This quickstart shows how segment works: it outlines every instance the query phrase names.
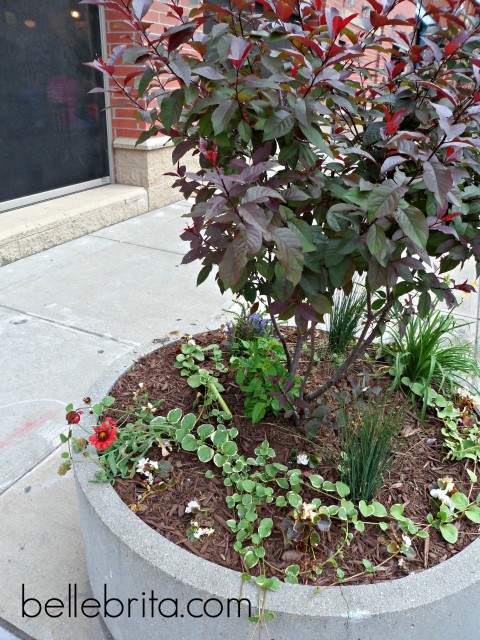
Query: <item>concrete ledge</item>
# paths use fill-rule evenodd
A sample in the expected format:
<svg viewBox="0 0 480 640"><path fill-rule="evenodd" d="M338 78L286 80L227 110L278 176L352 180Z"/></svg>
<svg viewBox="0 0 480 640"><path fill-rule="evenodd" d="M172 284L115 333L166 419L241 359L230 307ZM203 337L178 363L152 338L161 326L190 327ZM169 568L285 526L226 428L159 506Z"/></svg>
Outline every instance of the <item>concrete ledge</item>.
<svg viewBox="0 0 480 640"><path fill-rule="evenodd" d="M227 613L228 599L244 597L250 599L253 614L260 594L250 583L241 587L240 574L204 560L182 549L155 532L129 510L111 486L91 483L97 465L82 458L76 466L76 481L89 577L95 598L104 603L106 588L108 598L119 598L126 608L129 598L137 598L136 608L117 617L107 617L105 621L115 640L130 640L135 637L229 640L245 640L253 635L253 625L247 621L246 607L242 607L242 617ZM478 640L480 585L480 540L476 540L463 551L436 567L398 580L370 585L328 587L319 591L314 587L284 584L279 592L267 594L265 607L276 615L261 637L283 640L294 638L305 640L369 640L376 638L423 640L449 640L461 636L462 640ZM118 377L143 355L156 349L159 345L151 345L132 352L118 360L88 393L95 400L107 395ZM152 590L158 600L170 598L177 602L177 614L167 618L175 605L166 602L163 616L156 611L152 618L149 598ZM201 613L205 602L211 598L211 616L194 617L188 614L189 603L193 614ZM93 417L88 416L84 426L94 425ZM141 608L142 597L146 599L145 614ZM220 604L224 607L222 614L217 616Z"/></svg>
<svg viewBox="0 0 480 640"><path fill-rule="evenodd" d="M146 189L142 187L118 184L99 187L10 211L0 214L0 266L85 235L104 227L120 222L148 211L148 199Z"/></svg>
<svg viewBox="0 0 480 640"><path fill-rule="evenodd" d="M119 137L114 140L116 181L122 184L138 185L147 189L149 210L157 209L182 199L182 193L177 189L172 188L175 178L164 174L175 170L172 160L173 143L165 136L156 136L135 147L136 138ZM185 164L189 171L197 171L199 167L197 157L193 156L192 152L188 152L181 160L181 164Z"/></svg>
<svg viewBox="0 0 480 640"><path fill-rule="evenodd" d="M169 147L173 147L173 143L170 137L157 135L138 145L136 145L136 138L120 137L116 137L113 142L113 147L116 149L147 150L147 151Z"/></svg>

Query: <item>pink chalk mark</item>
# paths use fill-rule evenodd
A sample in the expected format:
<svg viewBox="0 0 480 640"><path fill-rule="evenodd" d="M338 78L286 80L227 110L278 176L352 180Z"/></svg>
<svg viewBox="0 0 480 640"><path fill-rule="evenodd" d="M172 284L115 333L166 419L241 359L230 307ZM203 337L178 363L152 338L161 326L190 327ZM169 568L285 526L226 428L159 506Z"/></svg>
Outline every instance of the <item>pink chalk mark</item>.
<svg viewBox="0 0 480 640"><path fill-rule="evenodd" d="M42 424L51 419L58 416L58 412L49 412L49 413L31 420L26 421L23 425L19 427L11 434L10 434L6 440L0 442L0 451L11 445L16 443L14 442L34 429L40 427Z"/></svg>

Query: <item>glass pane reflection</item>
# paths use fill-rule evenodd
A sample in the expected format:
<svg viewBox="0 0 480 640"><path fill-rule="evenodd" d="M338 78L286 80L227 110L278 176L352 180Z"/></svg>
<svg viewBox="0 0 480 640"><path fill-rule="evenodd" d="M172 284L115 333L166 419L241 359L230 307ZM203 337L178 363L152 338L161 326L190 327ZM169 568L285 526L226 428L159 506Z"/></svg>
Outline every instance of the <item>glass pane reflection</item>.
<svg viewBox="0 0 480 640"><path fill-rule="evenodd" d="M108 161L106 123L103 94L88 94L89 90L101 82L98 73L83 64L94 59L101 51L98 12L96 7L78 4L77 0L0 0L0 202L108 176Z"/></svg>

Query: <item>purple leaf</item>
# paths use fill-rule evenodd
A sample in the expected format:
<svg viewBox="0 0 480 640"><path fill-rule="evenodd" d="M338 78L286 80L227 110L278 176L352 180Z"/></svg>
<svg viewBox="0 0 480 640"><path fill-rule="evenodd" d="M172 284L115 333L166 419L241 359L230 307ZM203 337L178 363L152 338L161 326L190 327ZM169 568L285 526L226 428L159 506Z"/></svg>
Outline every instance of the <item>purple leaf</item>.
<svg viewBox="0 0 480 640"><path fill-rule="evenodd" d="M378 164L374 157L368 152L356 146L351 146L344 150L344 153L349 154L353 154L362 156L367 158L376 164Z"/></svg>
<svg viewBox="0 0 480 640"><path fill-rule="evenodd" d="M209 66L199 66L193 70L193 73L205 78L212 80L225 80L225 76L219 73L217 69Z"/></svg>
<svg viewBox="0 0 480 640"><path fill-rule="evenodd" d="M258 226L246 224L245 226L247 239L247 258L251 258L261 249L262 245L262 233Z"/></svg>
<svg viewBox="0 0 480 640"><path fill-rule="evenodd" d="M407 187L398 184L392 180L388 179L371 191L368 198L368 209L374 213L377 218L392 214L396 209L403 196L407 191Z"/></svg>
<svg viewBox="0 0 480 640"><path fill-rule="evenodd" d="M237 37L233 37L229 53L228 58L235 68L238 69L241 67L248 53L253 46L253 43L247 43L244 39Z"/></svg>
<svg viewBox="0 0 480 640"><path fill-rule="evenodd" d="M168 29L167 33L169 34L168 41L168 45L167 49L169 53L173 51L183 44L191 40L194 33L198 26L198 23L194 22L189 22L172 28Z"/></svg>
<svg viewBox="0 0 480 640"><path fill-rule="evenodd" d="M268 187L254 186L249 188L244 198L244 203L254 202L252 203L267 202L271 198L279 200L284 201L283 197L276 191Z"/></svg>
<svg viewBox="0 0 480 640"><path fill-rule="evenodd" d="M301 242L297 235L284 226L283 228L276 228L272 230L272 237L276 245L274 251L282 268L284 269L286 277L293 285L297 285L301 278L304 261Z"/></svg>
<svg viewBox="0 0 480 640"><path fill-rule="evenodd" d="M389 172L397 166L405 161L404 157L397 155L393 155L395 156L390 156L386 158L380 169L380 173L383 174Z"/></svg>
<svg viewBox="0 0 480 640"><path fill-rule="evenodd" d="M240 229L237 236L229 243L219 265L219 276L225 287L230 288L236 285L242 277L245 268L247 264L247 236L244 230Z"/></svg>
<svg viewBox="0 0 480 640"><path fill-rule="evenodd" d="M433 193L437 201L441 205L445 200L447 195L453 186L453 178L450 169L441 164L437 159L433 158L429 161L425 161L423 164L423 179L427 189Z"/></svg>
<svg viewBox="0 0 480 640"><path fill-rule="evenodd" d="M153 3L154 0L132 0L132 9L134 14L137 19L141 20L148 12Z"/></svg>

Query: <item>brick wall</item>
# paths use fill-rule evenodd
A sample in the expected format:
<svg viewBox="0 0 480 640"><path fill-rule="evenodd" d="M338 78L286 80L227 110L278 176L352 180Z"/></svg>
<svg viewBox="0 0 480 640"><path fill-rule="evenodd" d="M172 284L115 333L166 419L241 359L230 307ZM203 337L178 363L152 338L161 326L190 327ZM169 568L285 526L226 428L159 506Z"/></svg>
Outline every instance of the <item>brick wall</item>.
<svg viewBox="0 0 480 640"><path fill-rule="evenodd" d="M124 137L137 138L140 132L147 128L147 124L135 121L135 110L128 105L124 98L112 96L111 100L112 108L112 121L113 137ZM107 53L108 56L116 46L127 43L131 38L131 30L118 17L118 13L111 9L105 9ZM153 24L152 33L161 34L165 28L178 25L179 21L167 15L168 10L164 3L159 0L155 1L144 20ZM136 70L136 66L124 65L122 76L123 77ZM187 8L189 7L189 0L183 0L182 5Z"/></svg>

